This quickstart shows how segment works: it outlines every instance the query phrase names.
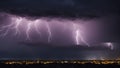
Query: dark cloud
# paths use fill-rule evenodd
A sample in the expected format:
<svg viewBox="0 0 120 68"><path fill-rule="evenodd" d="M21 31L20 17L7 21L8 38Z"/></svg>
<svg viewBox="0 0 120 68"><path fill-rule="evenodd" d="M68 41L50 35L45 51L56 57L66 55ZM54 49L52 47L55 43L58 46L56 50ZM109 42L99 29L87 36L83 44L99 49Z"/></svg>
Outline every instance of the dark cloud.
<svg viewBox="0 0 120 68"><path fill-rule="evenodd" d="M77 60L77 59L81 60L79 59L83 60L91 58L98 57L99 60L101 58L99 57L104 57L108 59L111 59L118 58L119 55L120 57L119 50L120 52L119 48L120 48L118 45L120 44L115 44L115 46L114 44L115 48L114 50L110 50L109 48L104 46L100 44L97 44L101 46L94 46L90 47L82 46L75 46L77 45L71 46L51 46L51 44L43 45L47 43L39 43L41 42L35 43L31 43L25 42L23 43L18 43L19 47L20 48L14 49L13 50L8 52L2 51L1 52L0 51L1 57L7 58L20 59L35 59L37 58L47 60L47 59L51 60L49 59L64 60ZM5 54L2 54L3 53Z"/></svg>
<svg viewBox="0 0 120 68"><path fill-rule="evenodd" d="M119 12L119 3L117 1L107 0L103 1L105 0L100 0L98 1L94 0L88 1L90 0L51 0L53 1L47 0L11 0L13 1L6 0L2 1L4 0L2 0L0 3L0 10L4 12L7 12L19 15L23 15L24 17L24 15L35 16L44 16L59 17L86 17L91 18L98 17L111 14L118 14Z"/></svg>

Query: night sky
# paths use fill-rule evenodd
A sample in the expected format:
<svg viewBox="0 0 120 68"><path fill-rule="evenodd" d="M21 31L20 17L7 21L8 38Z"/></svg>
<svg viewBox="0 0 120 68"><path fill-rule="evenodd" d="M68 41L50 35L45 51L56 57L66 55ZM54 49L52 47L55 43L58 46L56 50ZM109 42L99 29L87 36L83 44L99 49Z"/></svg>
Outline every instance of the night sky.
<svg viewBox="0 0 120 68"><path fill-rule="evenodd" d="M105 59L116 59L120 57L120 28L120 1L118 0L0 0L0 59L29 59L42 59L47 60L51 59L56 60L89 60L96 59L100 60ZM84 30L85 33L83 37L85 36L85 42L82 41L82 44L75 44L75 38L74 34L79 28L80 27L75 28L75 31L72 25L73 24L82 25L80 26L85 27ZM42 22L42 24L37 24L37 28L41 29L35 32L35 27L31 26L34 24L31 25L27 22L35 22L35 20L38 20L38 22ZM7 25L18 20L17 19L21 18L22 21L21 24L14 24L8 28L5 27L5 31L4 29L4 25ZM20 35L14 35L17 30L20 30ZM7 30L11 30L3 37L2 33L3 34L5 34ZM52 38L50 42L48 42L49 36L53 36L50 38ZM17 27L20 26L19 29L15 28L11 28L15 26ZM27 32L29 33L31 38L29 40L29 35L27 36ZM41 32L41 36L39 38L39 31ZM87 42L89 44L89 48L85 43ZM112 46L110 46L106 43L111 43ZM30 26L32 27L31 28L28 27ZM29 31L31 29L30 33ZM49 26L46 25L48 24Z"/></svg>

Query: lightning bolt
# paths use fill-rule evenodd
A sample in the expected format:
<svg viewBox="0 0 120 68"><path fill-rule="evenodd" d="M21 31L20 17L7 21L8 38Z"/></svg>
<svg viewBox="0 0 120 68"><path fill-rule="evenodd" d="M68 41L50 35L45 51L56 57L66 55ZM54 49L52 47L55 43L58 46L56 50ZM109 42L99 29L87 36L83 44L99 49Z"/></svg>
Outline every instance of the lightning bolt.
<svg viewBox="0 0 120 68"><path fill-rule="evenodd" d="M76 32L76 37L75 35L76 40L76 44L79 45L80 44L79 41L79 30L74 31Z"/></svg>
<svg viewBox="0 0 120 68"><path fill-rule="evenodd" d="M111 50L113 50L113 48L114 48L112 43L111 42L107 42L109 43L106 43L106 46L110 47Z"/></svg>
<svg viewBox="0 0 120 68"><path fill-rule="evenodd" d="M32 22L28 23L26 32L27 40L30 40L30 35L29 34L31 27L32 23L30 23Z"/></svg>
<svg viewBox="0 0 120 68"><path fill-rule="evenodd" d="M31 34L32 32L32 30L33 30L38 34L41 36L41 33L40 28L44 28L43 29L45 28L48 35L48 42L51 42L52 38L52 36L51 23L54 23L55 22L56 24L56 20L50 21L48 22L47 20L43 19L32 20L32 21L26 18L18 17L14 16L16 17L12 16L11 18L12 22L9 23L11 24L3 25L0 27L0 34L1 32L0 36L5 36L9 34L9 32L11 32L13 30L15 34L13 35L17 35L20 34L18 35L25 34L26 38L26 40L31 40L31 36L29 36L33 34ZM70 27L66 24L65 23L65 22L69 22L74 24L72 26L73 28L72 29L73 31L76 45L80 45L81 43L81 42L89 46L89 45L86 41L83 36L83 30L82 30L80 25L76 23L73 23L75 21L70 21L72 20L68 21L62 21L62 22L58 20L57 19L57 23L58 21L61 28L62 26L64 30L66 30ZM39 24L43 23L41 24L45 26L46 27L40 27L41 25ZM34 29L32 29L33 27ZM22 32L23 30L23 34Z"/></svg>
<svg viewBox="0 0 120 68"><path fill-rule="evenodd" d="M41 34L41 32L40 32L38 27L40 27L38 25L40 24L38 23L42 23L38 21L40 20L36 20L34 26L36 31L40 36Z"/></svg>
<svg viewBox="0 0 120 68"><path fill-rule="evenodd" d="M75 37L76 45L80 45L80 41L84 43L88 46L90 45L84 40L84 39L82 35L83 33L78 25L74 24L73 25L74 29L74 33Z"/></svg>
<svg viewBox="0 0 120 68"><path fill-rule="evenodd" d="M48 32L49 36L48 34L48 42L50 42L52 37L52 33L50 27L48 23L46 23L46 25Z"/></svg>
<svg viewBox="0 0 120 68"><path fill-rule="evenodd" d="M15 29L15 34L16 36L19 32L20 34L19 27L19 26L22 20L22 18L19 18L15 19L17 18L12 18L12 23L8 24L10 25L5 25L0 28L1 30L0 31L4 32L0 35L3 37L6 36L11 29Z"/></svg>
<svg viewBox="0 0 120 68"><path fill-rule="evenodd" d="M4 31L6 32L0 35L0 36L4 37L5 36L8 34L9 30L9 28L8 28Z"/></svg>
<svg viewBox="0 0 120 68"><path fill-rule="evenodd" d="M0 27L0 32L2 32L0 36L4 37L5 36L7 35L10 30L10 28L11 30L13 26L14 28L14 23L12 23L8 25L2 25L1 29Z"/></svg>
<svg viewBox="0 0 120 68"><path fill-rule="evenodd" d="M19 32L20 34L19 25L21 24L22 20L22 18L17 18L15 22L15 24L16 24L14 28L15 28L16 32L15 30L15 34L16 36Z"/></svg>
<svg viewBox="0 0 120 68"><path fill-rule="evenodd" d="M52 37L52 33L49 25L48 22L45 21L40 19L38 20L36 20L32 21L25 18L17 17L13 17L11 18L12 22L11 21L9 25L2 25L2 27L0 27L0 32L1 32L0 36L4 37L5 35L6 37L7 33L8 35L11 29L16 31L13 31L16 33L13 35L17 35L21 33L20 32L21 28L18 27L25 26L26 26L25 31L26 36L26 40L30 40L31 39L30 36L31 30L34 26L34 29L36 32L37 33L40 35L41 35L41 33L39 29L39 24L44 23L46 23L44 25L46 26L48 34L48 42L50 42Z"/></svg>

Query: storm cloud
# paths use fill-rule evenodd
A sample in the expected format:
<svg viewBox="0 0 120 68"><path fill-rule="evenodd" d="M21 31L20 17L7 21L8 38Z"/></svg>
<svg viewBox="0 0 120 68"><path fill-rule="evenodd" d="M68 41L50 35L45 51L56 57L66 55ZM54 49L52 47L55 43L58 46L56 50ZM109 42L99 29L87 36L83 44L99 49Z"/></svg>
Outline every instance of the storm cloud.
<svg viewBox="0 0 120 68"><path fill-rule="evenodd" d="M12 18L19 19L19 18L23 19L23 23L31 22L35 22L35 20L45 20L42 18L44 18L48 19L44 21L46 21L53 26L51 26L53 32L54 38L51 43L46 43L47 35L47 33L43 32L48 30L42 29L43 35L41 39L36 35L35 34L34 40L30 41L27 41L23 40L21 36L16 36L10 35L15 32L14 31L10 31L11 33L4 37L0 37L0 59L38 59L36 58L42 59L49 60L47 59L68 60L76 60L74 59L83 60L97 59L100 60L101 58L110 59L115 59L119 57L120 55L119 45L120 41L120 14L120 5L118 0L68 0L0 0L0 28L4 25L9 25L7 24L12 23ZM71 20L74 24L77 20L77 24L80 24L81 22L86 24L87 30L87 34L89 38L86 39L88 40L91 45L91 47L87 47L84 45L75 45L71 39L72 35L68 35L71 33L67 30L72 28L73 27L69 25ZM107 46L106 46L101 43L107 43L105 42L109 42L113 43L114 49L112 50ZM65 25L66 30L62 30L63 28L61 24L62 23L67 23L66 27ZM55 23L51 24L51 22L55 21ZM0 34L1 35L4 31L4 29ZM60 23L56 25L57 22L61 22ZM28 27L26 25L22 25L22 27L24 26ZM46 27L43 24L42 27ZM45 41L40 41L43 40Z"/></svg>

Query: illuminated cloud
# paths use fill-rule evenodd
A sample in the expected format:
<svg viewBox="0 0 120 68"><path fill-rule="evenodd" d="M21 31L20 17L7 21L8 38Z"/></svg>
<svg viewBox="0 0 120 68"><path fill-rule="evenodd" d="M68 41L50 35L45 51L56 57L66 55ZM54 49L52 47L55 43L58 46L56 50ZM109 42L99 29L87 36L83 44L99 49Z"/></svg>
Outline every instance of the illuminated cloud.
<svg viewBox="0 0 120 68"><path fill-rule="evenodd" d="M4 37L11 34L9 33L12 33L12 35L17 36L18 36L18 35L22 37L24 35L26 35L26 40L32 40L32 36L38 34L38 38L39 36L42 40L42 38L41 38L43 34L41 33L45 31L46 33L47 31L48 42L50 43L53 38L54 40L54 35L53 35L55 31L53 32L52 33L53 29L53 28L57 30L58 29L62 30L60 31L65 31L63 30L68 31L63 33L71 32L68 34L72 36L70 37L74 37L73 42L75 43L73 44L80 45L84 44L88 46L90 45L85 40L84 38L85 34L84 30L85 27L82 21L83 20L76 20L78 19L74 20L66 19L53 18L49 18L45 17L34 19L30 19L26 17L22 17L8 14L9 18L10 18L10 22L6 23L8 24L3 24L1 25L0 30L1 34L0 35L2 37ZM82 28L83 26L84 28ZM60 27L57 27L58 26Z"/></svg>

